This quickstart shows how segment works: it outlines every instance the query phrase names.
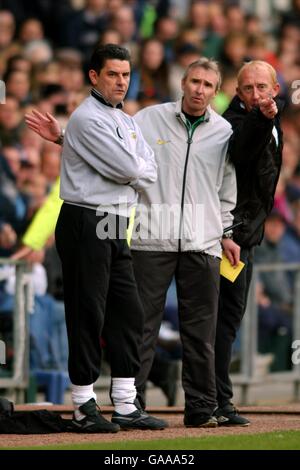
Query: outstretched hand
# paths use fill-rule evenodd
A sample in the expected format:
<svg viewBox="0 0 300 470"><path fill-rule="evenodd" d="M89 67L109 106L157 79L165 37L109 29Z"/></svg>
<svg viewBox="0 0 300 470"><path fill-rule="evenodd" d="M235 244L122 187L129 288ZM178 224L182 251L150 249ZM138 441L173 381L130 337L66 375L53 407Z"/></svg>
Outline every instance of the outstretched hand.
<svg viewBox="0 0 300 470"><path fill-rule="evenodd" d="M32 110L32 113L25 114L25 121L29 128L38 134L43 138L49 141L56 142L61 134L61 128L57 120L49 113L43 114L36 110Z"/></svg>
<svg viewBox="0 0 300 470"><path fill-rule="evenodd" d="M273 119L276 115L278 113L278 109L276 103L271 95L267 98L265 98L260 101L259 106L260 110L265 117L269 119Z"/></svg>

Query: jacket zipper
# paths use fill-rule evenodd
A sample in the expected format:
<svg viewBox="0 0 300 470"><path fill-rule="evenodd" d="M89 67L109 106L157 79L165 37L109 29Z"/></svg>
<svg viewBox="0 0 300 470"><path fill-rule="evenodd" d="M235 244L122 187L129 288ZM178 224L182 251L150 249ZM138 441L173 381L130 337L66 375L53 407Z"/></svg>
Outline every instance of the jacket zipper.
<svg viewBox="0 0 300 470"><path fill-rule="evenodd" d="M189 159L190 147L193 141L192 139L193 137L194 132L198 126L198 125L204 121L204 117L199 118L199 120L192 124L191 124L187 119L186 124L179 115L178 117L183 123L187 131L188 138L187 143L188 144L187 148L183 177L182 193L181 202L181 208L179 228L178 253L179 252L181 252L181 240L183 225L184 200L185 196L185 192L186 180L188 161Z"/></svg>
<svg viewBox="0 0 300 470"><path fill-rule="evenodd" d="M185 190L186 182L187 168L190 150L191 142L192 144L192 139L195 128L189 124L191 126L189 127L184 123L185 126L187 131L188 136L187 145L188 143L186 155L185 162L183 177L182 193L181 202L181 206L180 219L179 230L178 251L181 252L181 240L183 225L183 218L184 204Z"/></svg>

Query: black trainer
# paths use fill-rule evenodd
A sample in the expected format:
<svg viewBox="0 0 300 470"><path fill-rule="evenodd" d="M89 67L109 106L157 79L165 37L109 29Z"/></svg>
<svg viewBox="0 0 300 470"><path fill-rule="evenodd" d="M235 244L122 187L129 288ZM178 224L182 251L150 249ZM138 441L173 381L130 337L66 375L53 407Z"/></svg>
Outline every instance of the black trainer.
<svg viewBox="0 0 300 470"><path fill-rule="evenodd" d="M115 433L120 430L120 426L109 421L104 418L101 414L100 409L97 404L93 398L88 401L79 407L79 411L86 416L86 417L79 421L75 419L75 416L73 416L72 424L72 428L73 432L88 433Z"/></svg>
<svg viewBox="0 0 300 470"><path fill-rule="evenodd" d="M150 415L143 410L137 408L137 410L127 415L123 415L116 412L113 413L111 421L119 425L123 429L129 429L152 430L161 430L168 427L168 423L165 421L154 417Z"/></svg>
<svg viewBox="0 0 300 470"><path fill-rule="evenodd" d="M217 417L206 415L208 414L192 414L184 417L184 425L187 427L208 428L214 428L218 426L218 422L216 418Z"/></svg>
<svg viewBox="0 0 300 470"><path fill-rule="evenodd" d="M250 425L250 421L244 417L240 416L237 409L236 409L232 403L230 403L222 407L217 408L217 409L214 413L219 425L224 426L246 426Z"/></svg>

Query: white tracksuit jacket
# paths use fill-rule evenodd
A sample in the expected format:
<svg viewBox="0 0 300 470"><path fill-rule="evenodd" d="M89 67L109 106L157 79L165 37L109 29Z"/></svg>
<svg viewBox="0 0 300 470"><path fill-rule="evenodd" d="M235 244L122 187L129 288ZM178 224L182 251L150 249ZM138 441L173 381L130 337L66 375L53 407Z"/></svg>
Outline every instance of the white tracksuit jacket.
<svg viewBox="0 0 300 470"><path fill-rule="evenodd" d="M126 114L122 110L105 105L93 96L88 96L72 114L67 126L64 141L61 166L61 183L60 196L65 202L106 212L129 216L132 208L137 202L138 192L153 183L157 176L157 168L153 152L143 137L139 128L132 117Z"/></svg>
<svg viewBox="0 0 300 470"><path fill-rule="evenodd" d="M235 207L237 194L235 172L227 157L228 142L232 132L231 125L208 106L203 122L194 129L188 129L185 117L181 110L181 99L178 102L152 106L142 110L135 115L135 120L139 125L146 140L154 151L158 168L158 179L155 183L141 192L136 220L139 232L134 231L131 246L132 250L175 251L202 251L214 256L221 256L221 240L223 229L231 225L233 218L230 211Z"/></svg>

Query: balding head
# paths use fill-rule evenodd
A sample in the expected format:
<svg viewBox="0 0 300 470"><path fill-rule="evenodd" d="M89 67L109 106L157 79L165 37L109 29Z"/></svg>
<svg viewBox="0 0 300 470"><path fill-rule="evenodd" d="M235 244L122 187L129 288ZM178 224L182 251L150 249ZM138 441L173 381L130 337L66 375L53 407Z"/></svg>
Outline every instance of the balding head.
<svg viewBox="0 0 300 470"><path fill-rule="evenodd" d="M255 60L248 62L242 66L238 73L237 78L238 86L241 82L243 78L244 72L250 69L254 70L264 70L268 72L272 83L274 86L277 82L277 77L275 69L268 63L264 61L258 60Z"/></svg>
<svg viewBox="0 0 300 470"><path fill-rule="evenodd" d="M275 98L278 95L280 87L277 81L276 72L272 66L266 62L262 61L253 61L244 65L239 72L237 79L238 80L237 93L239 97L246 107L247 111L251 111L255 107L259 105L263 100Z"/></svg>

